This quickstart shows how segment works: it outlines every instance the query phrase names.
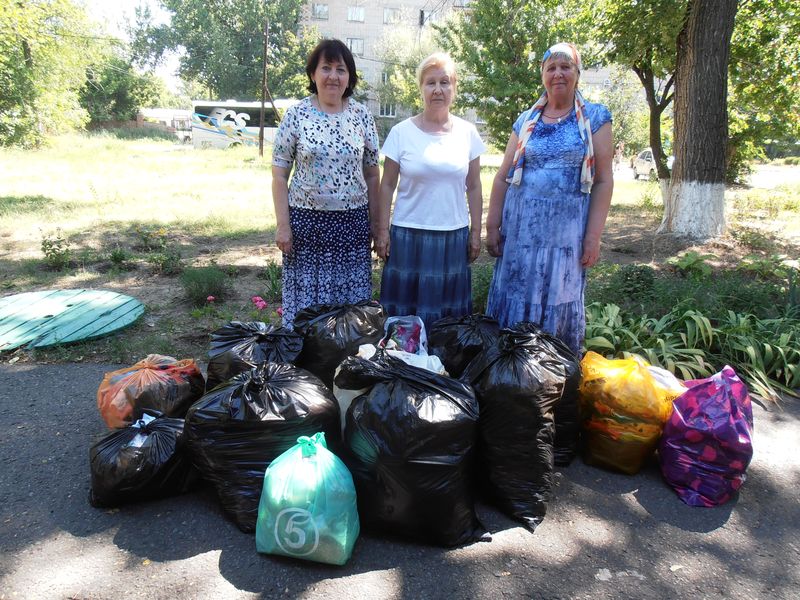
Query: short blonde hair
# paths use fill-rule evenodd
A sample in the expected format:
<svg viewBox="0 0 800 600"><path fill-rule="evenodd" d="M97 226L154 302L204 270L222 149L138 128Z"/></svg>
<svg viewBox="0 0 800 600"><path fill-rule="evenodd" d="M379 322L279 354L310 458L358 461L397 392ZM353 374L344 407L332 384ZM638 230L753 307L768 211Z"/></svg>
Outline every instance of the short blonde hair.
<svg viewBox="0 0 800 600"><path fill-rule="evenodd" d="M435 52L424 59L417 68L416 74L419 87L421 88L425 72L432 68L440 68L444 70L451 79L454 87L457 82L455 63L448 53L440 52Z"/></svg>

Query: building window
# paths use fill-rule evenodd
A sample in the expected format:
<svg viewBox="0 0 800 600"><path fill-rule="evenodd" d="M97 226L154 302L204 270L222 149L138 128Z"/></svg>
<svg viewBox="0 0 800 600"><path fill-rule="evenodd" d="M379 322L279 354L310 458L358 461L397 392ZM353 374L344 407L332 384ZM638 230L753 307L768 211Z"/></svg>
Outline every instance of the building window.
<svg viewBox="0 0 800 600"><path fill-rule="evenodd" d="M387 103L381 102L379 106L379 117L396 117L396 105L393 103Z"/></svg>
<svg viewBox="0 0 800 600"><path fill-rule="evenodd" d="M390 74L385 71L381 73L381 83L384 85L388 85L390 78Z"/></svg>
<svg viewBox="0 0 800 600"><path fill-rule="evenodd" d="M438 18L438 14L436 11L428 10L419 10L419 26L422 27L429 24L437 22Z"/></svg>
<svg viewBox="0 0 800 600"><path fill-rule="evenodd" d="M364 40L361 38L347 38L346 42L348 47L354 55L363 56L364 52Z"/></svg>
<svg viewBox="0 0 800 600"><path fill-rule="evenodd" d="M365 18L365 10L363 6L348 6L347 20L353 22L364 22Z"/></svg>
<svg viewBox="0 0 800 600"><path fill-rule="evenodd" d="M401 18L401 12L399 8L384 8L384 13L383 24L396 24L400 22Z"/></svg>
<svg viewBox="0 0 800 600"><path fill-rule="evenodd" d="M327 3L312 3L312 18L319 20L328 20L329 16L329 9Z"/></svg>

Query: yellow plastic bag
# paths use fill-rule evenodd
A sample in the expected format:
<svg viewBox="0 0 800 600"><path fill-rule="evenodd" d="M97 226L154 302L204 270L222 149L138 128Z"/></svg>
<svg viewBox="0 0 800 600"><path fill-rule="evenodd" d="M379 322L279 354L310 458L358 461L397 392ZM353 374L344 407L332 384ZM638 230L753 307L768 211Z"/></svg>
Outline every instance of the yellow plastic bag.
<svg viewBox="0 0 800 600"><path fill-rule="evenodd" d="M589 464L608 468L630 474L638 472L655 449L666 421L671 413L674 390L656 383L645 362L632 359L606 359L595 352L587 352L581 363L583 377L580 389L581 421L585 439L584 450L584 460Z"/></svg>

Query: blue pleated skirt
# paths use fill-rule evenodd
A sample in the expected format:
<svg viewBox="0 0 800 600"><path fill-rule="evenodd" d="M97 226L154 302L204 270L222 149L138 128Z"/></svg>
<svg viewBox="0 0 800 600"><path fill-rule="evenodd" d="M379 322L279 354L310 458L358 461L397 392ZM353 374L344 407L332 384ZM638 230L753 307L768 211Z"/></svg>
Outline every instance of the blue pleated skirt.
<svg viewBox="0 0 800 600"><path fill-rule="evenodd" d="M460 317L472 313L471 282L471 271L468 259L468 227L447 231L438 231L392 226L390 233L390 256L384 267L381 282L380 301L389 316L418 315L425 323L426 329L430 328L434 322L446 316Z"/></svg>

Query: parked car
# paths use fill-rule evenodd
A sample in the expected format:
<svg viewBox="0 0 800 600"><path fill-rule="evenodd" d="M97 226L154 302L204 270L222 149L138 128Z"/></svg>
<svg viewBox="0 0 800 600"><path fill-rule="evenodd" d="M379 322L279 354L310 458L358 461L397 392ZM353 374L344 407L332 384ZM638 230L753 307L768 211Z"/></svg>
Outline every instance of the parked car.
<svg viewBox="0 0 800 600"><path fill-rule="evenodd" d="M656 164L651 149L647 148L641 152L632 159L632 166L635 180L642 176L654 180L657 178ZM674 156L667 157L667 168L671 170L674 162Z"/></svg>

